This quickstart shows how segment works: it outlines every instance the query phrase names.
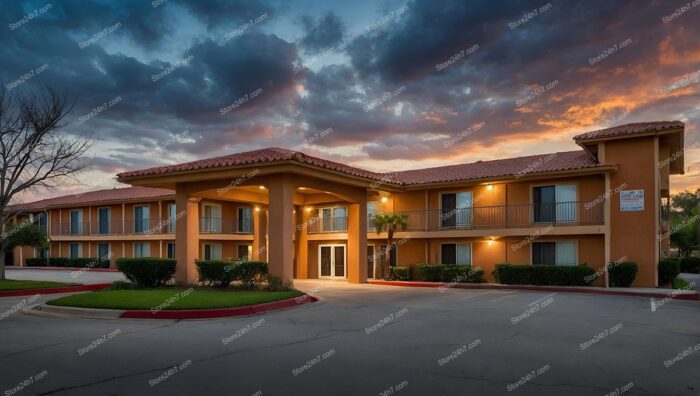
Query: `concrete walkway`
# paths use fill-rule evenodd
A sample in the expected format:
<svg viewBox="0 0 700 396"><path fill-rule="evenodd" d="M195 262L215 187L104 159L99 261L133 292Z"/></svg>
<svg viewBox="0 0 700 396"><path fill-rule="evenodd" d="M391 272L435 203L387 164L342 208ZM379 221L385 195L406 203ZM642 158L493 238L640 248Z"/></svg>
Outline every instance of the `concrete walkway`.
<svg viewBox="0 0 700 396"><path fill-rule="evenodd" d="M700 292L700 274L682 273L678 277L689 283L695 282L694 283L694 289L699 292Z"/></svg>
<svg viewBox="0 0 700 396"><path fill-rule="evenodd" d="M118 272L101 272L83 271L77 270L73 271L61 270L41 270L19 269L6 268L6 279L23 280L49 281L85 284L110 283L119 280L125 280L124 275Z"/></svg>

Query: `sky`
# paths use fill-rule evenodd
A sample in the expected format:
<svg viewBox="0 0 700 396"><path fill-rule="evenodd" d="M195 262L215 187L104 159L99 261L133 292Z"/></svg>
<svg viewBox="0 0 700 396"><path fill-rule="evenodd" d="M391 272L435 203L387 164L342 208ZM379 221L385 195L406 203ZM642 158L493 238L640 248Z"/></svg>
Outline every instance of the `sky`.
<svg viewBox="0 0 700 396"><path fill-rule="evenodd" d="M670 1L406 1L219 0L27 1L0 0L0 82L10 91L33 90L45 83L77 99L64 134L95 139L88 155L91 166L53 191L35 191L20 198L24 201L121 185L113 177L119 172L222 155L271 146L287 148L371 170L385 172L580 149L570 139L578 133L630 122L677 119L686 123L686 175L672 176L672 192L700 188L700 153L697 149L700 113L700 0Z"/></svg>

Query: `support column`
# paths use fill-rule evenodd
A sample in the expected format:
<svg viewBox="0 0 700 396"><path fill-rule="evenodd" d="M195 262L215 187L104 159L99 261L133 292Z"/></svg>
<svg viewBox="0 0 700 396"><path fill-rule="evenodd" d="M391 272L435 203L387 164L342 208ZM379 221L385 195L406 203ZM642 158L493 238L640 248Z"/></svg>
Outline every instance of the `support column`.
<svg viewBox="0 0 700 396"><path fill-rule="evenodd" d="M177 264L175 277L177 284L188 285L198 282L198 275L195 262L199 255L199 198L191 197L188 189L184 186L178 185L176 188L176 207L179 218L176 227L176 252ZM179 216L183 211L185 215Z"/></svg>
<svg viewBox="0 0 700 396"><path fill-rule="evenodd" d="M304 206L298 206L296 210L295 223L295 243L296 265L296 278L303 279L309 279L308 246L308 222L311 215L311 211L306 211Z"/></svg>
<svg viewBox="0 0 700 396"><path fill-rule="evenodd" d="M367 205L366 198L363 196L359 202L348 205L348 216L347 271L348 281L351 283L367 283Z"/></svg>
<svg viewBox="0 0 700 396"><path fill-rule="evenodd" d="M253 249L251 260L267 261L267 243L266 239L267 231L267 226L266 211L264 208L256 207L253 211L253 240L252 251Z"/></svg>
<svg viewBox="0 0 700 396"><path fill-rule="evenodd" d="M280 277L284 283L293 279L294 238L293 201L293 196L294 188L289 175L283 174L269 178L269 204L268 233L269 239L268 248L269 266L270 274Z"/></svg>

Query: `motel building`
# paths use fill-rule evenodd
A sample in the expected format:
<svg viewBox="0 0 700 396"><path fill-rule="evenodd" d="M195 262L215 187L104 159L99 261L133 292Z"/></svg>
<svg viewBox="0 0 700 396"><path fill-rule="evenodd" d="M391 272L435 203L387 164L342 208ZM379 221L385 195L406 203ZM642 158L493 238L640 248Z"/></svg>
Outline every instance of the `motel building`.
<svg viewBox="0 0 700 396"><path fill-rule="evenodd" d="M639 270L634 287L657 287L657 262L669 254L669 175L683 173L684 124L678 120L628 124L586 133L573 137L580 150L389 173L378 173L280 148L268 148L186 163L120 173L117 178L131 187L90 192L12 206L16 223L30 219L47 231L51 247L44 252L28 247L14 249L7 259L16 266L24 265L27 258L66 257L110 257L113 268L120 257L168 257L177 259L176 281L185 284L198 282L195 259L248 259L268 261L271 273L286 279L336 279L358 284L379 276L387 242L386 233L377 233L372 224L375 214L398 213L407 215L408 229L397 231L389 265L412 266L419 264L461 264L484 268L486 281L493 281L492 272L496 264L587 265L602 272L606 263L622 260L637 262ZM605 286L604 275L592 284Z"/></svg>

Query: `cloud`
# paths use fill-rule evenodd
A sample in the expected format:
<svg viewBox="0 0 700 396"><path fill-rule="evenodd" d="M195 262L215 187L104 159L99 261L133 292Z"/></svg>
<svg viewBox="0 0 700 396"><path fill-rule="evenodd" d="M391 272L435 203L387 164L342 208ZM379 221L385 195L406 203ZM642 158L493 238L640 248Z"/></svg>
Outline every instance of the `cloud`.
<svg viewBox="0 0 700 396"><path fill-rule="evenodd" d="M301 45L307 52L314 53L335 46L343 41L345 29L340 17L329 11L324 15L317 19L309 15L305 15L301 17L301 24L304 31L304 36L301 40Z"/></svg>

